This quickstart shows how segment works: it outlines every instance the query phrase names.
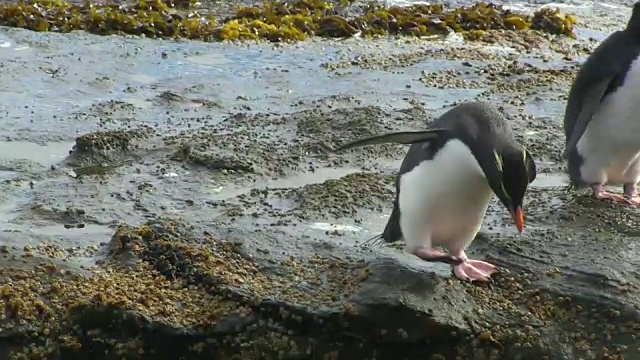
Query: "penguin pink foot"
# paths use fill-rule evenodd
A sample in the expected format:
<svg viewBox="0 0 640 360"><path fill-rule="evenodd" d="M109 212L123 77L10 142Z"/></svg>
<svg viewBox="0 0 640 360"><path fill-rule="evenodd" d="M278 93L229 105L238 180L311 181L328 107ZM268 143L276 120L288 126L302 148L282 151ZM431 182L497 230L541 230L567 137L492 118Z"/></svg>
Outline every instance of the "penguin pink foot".
<svg viewBox="0 0 640 360"><path fill-rule="evenodd" d="M479 260L473 260L469 259L468 258L467 263L486 274L491 275L499 270L497 268L495 265Z"/></svg>
<svg viewBox="0 0 640 360"><path fill-rule="evenodd" d="M640 204L640 196L638 196L637 187L638 186L634 183L630 183L628 184L624 184L624 189L625 201L632 205L636 205Z"/></svg>
<svg viewBox="0 0 640 360"><path fill-rule="evenodd" d="M599 184L595 184L590 187L592 187L593 195L596 199L601 200L610 200L614 202L629 202L623 195L612 193L606 190L603 185Z"/></svg>
<svg viewBox="0 0 640 360"><path fill-rule="evenodd" d="M463 252L460 257L463 262L454 266L454 273L457 278L464 281L489 281L492 274L498 271L497 267L494 265L484 261L468 259Z"/></svg>

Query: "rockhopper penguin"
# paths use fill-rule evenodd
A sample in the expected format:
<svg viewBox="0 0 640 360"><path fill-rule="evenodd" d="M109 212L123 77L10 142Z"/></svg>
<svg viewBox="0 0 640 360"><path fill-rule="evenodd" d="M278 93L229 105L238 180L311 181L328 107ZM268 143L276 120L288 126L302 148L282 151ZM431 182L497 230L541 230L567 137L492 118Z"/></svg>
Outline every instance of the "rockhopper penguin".
<svg viewBox="0 0 640 360"><path fill-rule="evenodd" d="M566 141L564 156L568 161L568 171L572 186L578 188L591 187L594 197L632 204L640 204L636 185L640 179L640 61L637 57L640 53L640 2L636 2L633 7L631 16L624 30L613 33L596 48L579 70L570 90L564 118L564 126ZM607 192L604 185L623 185L624 195Z"/></svg>
<svg viewBox="0 0 640 360"><path fill-rule="evenodd" d="M367 145L389 143L412 144L402 163L396 178L396 194L391 215L382 234L370 240L391 243L404 238L408 250L425 261L437 261L451 264L457 278L467 281L488 281L491 275L497 270L496 266L483 261L468 259L464 251L474 239L481 226L493 192L510 213L518 230L522 233L524 224L523 199L528 186L536 178L536 166L530 153L516 141L505 119L508 115L484 102L467 102L454 107L430 124L427 131L399 132L382 135L353 142L339 147L336 151ZM448 249L448 255L432 247L441 246Z"/></svg>

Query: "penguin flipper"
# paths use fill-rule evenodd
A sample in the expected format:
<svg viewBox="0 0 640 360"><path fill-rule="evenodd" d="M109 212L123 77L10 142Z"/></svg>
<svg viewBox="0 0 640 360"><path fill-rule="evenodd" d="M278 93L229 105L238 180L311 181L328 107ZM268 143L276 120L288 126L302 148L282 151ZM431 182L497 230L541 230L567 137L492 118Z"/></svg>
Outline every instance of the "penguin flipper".
<svg viewBox="0 0 640 360"><path fill-rule="evenodd" d="M578 116L574 121L572 128L571 135L568 140L563 154L563 158L567 158L569 151L575 147L582 136L588 125L590 120L597 110L603 99L607 94L607 91L614 77L606 77L588 89L582 100L582 105L581 110Z"/></svg>
<svg viewBox="0 0 640 360"><path fill-rule="evenodd" d="M386 144L390 143L403 144L410 144L431 141L436 139L448 130L446 129L431 129L424 131L411 131L390 133L371 137L351 142L341 146L335 149L334 152L338 152L344 150L362 146L378 144Z"/></svg>

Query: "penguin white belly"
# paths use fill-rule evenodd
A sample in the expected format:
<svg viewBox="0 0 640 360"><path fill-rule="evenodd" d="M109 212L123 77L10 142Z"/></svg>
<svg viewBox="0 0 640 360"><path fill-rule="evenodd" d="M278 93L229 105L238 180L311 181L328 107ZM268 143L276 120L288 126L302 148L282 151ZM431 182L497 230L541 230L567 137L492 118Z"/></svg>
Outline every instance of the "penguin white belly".
<svg viewBox="0 0 640 360"><path fill-rule="evenodd" d="M639 158L640 152L640 60L636 59L631 65L623 85L605 98L589 123L576 147L584 161L580 169L582 179L589 184L600 183L604 184L619 185L625 183L637 183L640 178Z"/></svg>
<svg viewBox="0 0 640 360"><path fill-rule="evenodd" d="M401 176L399 198L398 202L400 213L400 226L409 251L421 246L427 247L440 245L451 249L464 250L473 239L481 227L486 210L493 194L481 168L470 150L463 142L454 139L447 142L437 153L433 159L424 161L410 171Z"/></svg>

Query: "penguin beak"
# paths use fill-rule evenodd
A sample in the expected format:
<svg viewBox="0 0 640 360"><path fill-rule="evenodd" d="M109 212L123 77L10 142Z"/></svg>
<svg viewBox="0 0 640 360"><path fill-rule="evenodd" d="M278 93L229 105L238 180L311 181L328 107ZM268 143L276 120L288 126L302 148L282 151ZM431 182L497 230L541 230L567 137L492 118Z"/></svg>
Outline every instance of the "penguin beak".
<svg viewBox="0 0 640 360"><path fill-rule="evenodd" d="M514 221L519 232L523 232L524 226L524 215L523 211L521 207L516 207L516 208L512 210L512 217Z"/></svg>

